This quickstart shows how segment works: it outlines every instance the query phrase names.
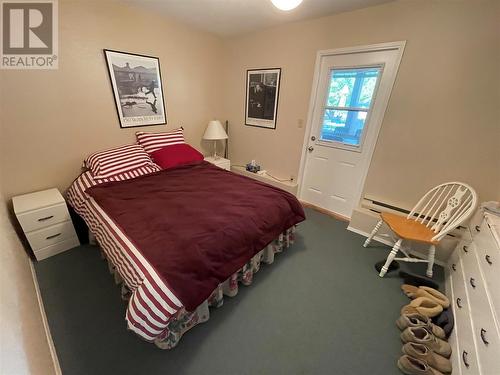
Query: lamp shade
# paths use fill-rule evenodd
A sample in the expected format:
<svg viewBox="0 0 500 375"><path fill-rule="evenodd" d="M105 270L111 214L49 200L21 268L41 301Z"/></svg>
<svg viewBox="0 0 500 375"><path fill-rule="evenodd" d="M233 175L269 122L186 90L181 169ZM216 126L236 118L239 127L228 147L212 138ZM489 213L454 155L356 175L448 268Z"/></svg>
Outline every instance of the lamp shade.
<svg viewBox="0 0 500 375"><path fill-rule="evenodd" d="M207 127L203 136L203 139L208 140L217 140L226 139L229 137L228 136L219 120L213 120L209 122Z"/></svg>

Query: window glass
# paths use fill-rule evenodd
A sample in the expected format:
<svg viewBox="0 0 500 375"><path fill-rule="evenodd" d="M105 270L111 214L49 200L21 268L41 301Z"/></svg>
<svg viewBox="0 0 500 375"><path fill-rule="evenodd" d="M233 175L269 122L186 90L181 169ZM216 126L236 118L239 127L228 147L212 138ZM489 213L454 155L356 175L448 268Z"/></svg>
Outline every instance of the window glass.
<svg viewBox="0 0 500 375"><path fill-rule="evenodd" d="M361 141L366 119L372 103L375 90L380 73L381 68L377 67L375 68L333 69L330 74L330 80L324 113L320 139L324 141L330 141L339 142L353 146L359 146Z"/></svg>

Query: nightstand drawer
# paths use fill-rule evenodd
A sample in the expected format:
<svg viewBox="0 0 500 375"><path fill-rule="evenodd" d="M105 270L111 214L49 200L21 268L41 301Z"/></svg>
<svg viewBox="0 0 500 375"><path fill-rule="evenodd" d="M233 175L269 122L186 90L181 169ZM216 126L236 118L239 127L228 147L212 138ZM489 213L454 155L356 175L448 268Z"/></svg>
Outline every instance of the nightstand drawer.
<svg viewBox="0 0 500 375"><path fill-rule="evenodd" d="M65 251L71 249L80 245L78 238L76 236L57 243L38 250L34 251L35 256L37 260L42 260Z"/></svg>
<svg viewBox="0 0 500 375"><path fill-rule="evenodd" d="M65 203L57 205L43 208L31 211L17 215L19 222L25 233L28 232L66 221L70 219L68 210Z"/></svg>
<svg viewBox="0 0 500 375"><path fill-rule="evenodd" d="M26 235L31 247L35 252L40 249L49 246L76 236L74 228L71 221L67 221L62 223L57 224L38 230L26 234Z"/></svg>

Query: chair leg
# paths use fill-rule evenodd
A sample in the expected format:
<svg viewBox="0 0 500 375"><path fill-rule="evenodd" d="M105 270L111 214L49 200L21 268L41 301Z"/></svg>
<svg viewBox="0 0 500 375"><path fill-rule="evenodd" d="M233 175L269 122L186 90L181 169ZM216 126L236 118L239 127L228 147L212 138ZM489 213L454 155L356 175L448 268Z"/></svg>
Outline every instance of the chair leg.
<svg viewBox="0 0 500 375"><path fill-rule="evenodd" d="M396 256L401 247L402 241L402 239L399 239L394 245L391 251L388 256L386 261L379 274L380 277L384 277L390 265Z"/></svg>
<svg viewBox="0 0 500 375"><path fill-rule="evenodd" d="M431 245L429 249L428 260L427 270L426 275L430 278L434 277L433 276L433 268L435 257L435 245Z"/></svg>
<svg viewBox="0 0 500 375"><path fill-rule="evenodd" d="M373 238L380 228L383 222L381 219L376 225L369 236L364 243L363 246L364 247L366 248L370 243Z"/></svg>

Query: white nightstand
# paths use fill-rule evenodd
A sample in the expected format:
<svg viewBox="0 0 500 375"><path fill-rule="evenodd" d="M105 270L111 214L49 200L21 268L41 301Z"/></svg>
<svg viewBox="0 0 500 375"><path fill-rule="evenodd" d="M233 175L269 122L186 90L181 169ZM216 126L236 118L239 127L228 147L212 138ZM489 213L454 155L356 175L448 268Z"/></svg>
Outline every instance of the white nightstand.
<svg viewBox="0 0 500 375"><path fill-rule="evenodd" d="M222 157L217 157L217 159L211 156L207 157L205 157L204 160L213 164L221 168L229 171L231 168L230 160Z"/></svg>
<svg viewBox="0 0 500 375"><path fill-rule="evenodd" d="M15 214L28 240L37 260L41 260L80 245L79 241L72 222L64 198L56 188L32 193L18 196L12 198L13 206Z"/></svg>

